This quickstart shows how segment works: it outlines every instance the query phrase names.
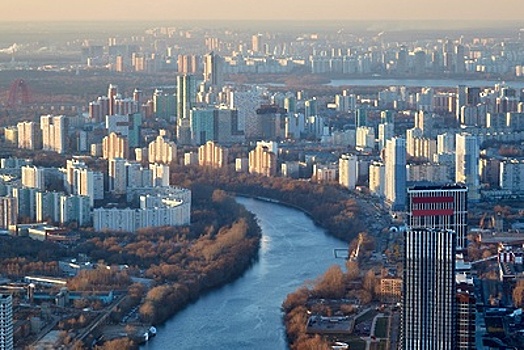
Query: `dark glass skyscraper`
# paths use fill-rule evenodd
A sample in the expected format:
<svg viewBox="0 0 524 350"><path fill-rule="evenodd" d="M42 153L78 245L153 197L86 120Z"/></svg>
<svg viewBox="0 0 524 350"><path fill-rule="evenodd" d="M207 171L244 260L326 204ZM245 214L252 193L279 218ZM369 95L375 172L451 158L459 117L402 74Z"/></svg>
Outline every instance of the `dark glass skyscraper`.
<svg viewBox="0 0 524 350"><path fill-rule="evenodd" d="M456 294L455 271L456 235L454 231L441 229L413 228L406 231L405 242L405 256L403 294L402 334L401 341L403 350L456 350Z"/></svg>

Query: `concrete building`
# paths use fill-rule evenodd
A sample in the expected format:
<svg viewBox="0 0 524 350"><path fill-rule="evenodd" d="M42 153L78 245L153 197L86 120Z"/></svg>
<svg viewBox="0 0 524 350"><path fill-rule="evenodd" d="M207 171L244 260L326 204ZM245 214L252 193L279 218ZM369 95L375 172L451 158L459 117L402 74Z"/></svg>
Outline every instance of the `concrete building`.
<svg viewBox="0 0 524 350"><path fill-rule="evenodd" d="M199 161L199 165L208 167L217 168L221 168L227 165L228 157L228 149L217 144L211 141L207 141L205 145L200 146L198 151Z"/></svg>
<svg viewBox="0 0 524 350"><path fill-rule="evenodd" d="M276 143L271 142L267 143L262 142L258 142L256 148L249 152L249 173L259 174L266 176L275 176L277 169L277 162Z"/></svg>
<svg viewBox="0 0 524 350"><path fill-rule="evenodd" d="M108 171L109 177L109 191L119 195L126 193L127 189L127 177L126 160L122 158L114 158L109 160L109 167Z"/></svg>
<svg viewBox="0 0 524 350"><path fill-rule="evenodd" d="M66 224L75 223L79 226L86 226L90 224L91 220L91 210L90 199L88 196L76 195L63 195L60 199L60 224Z"/></svg>
<svg viewBox="0 0 524 350"><path fill-rule="evenodd" d="M129 159L129 145L128 140L125 135L123 135L113 132L111 132L108 136L104 137L102 143L103 152L102 156L104 159L111 160L116 158Z"/></svg>
<svg viewBox="0 0 524 350"><path fill-rule="evenodd" d="M358 157L355 155L343 154L339 159L339 184L342 186L352 190L354 189L357 183L358 177L358 166L357 168L358 161Z"/></svg>
<svg viewBox="0 0 524 350"><path fill-rule="evenodd" d="M479 145L477 137L469 134L456 134L456 146L455 163L456 167L455 176L455 181L458 183L462 183L468 186L469 191L468 196L469 200L475 201L480 199L479 186L480 183L479 178Z"/></svg>
<svg viewBox="0 0 524 350"><path fill-rule="evenodd" d="M169 164L176 163L177 157L177 147L175 143L166 139L164 136L159 136L148 145L148 162L153 163Z"/></svg>
<svg viewBox="0 0 524 350"><path fill-rule="evenodd" d="M69 119L64 116L56 116L48 115L46 116L41 116L40 121L40 126L42 133L42 149L45 151L53 151L62 154L66 151L68 143L68 139Z"/></svg>
<svg viewBox="0 0 524 350"><path fill-rule="evenodd" d="M191 198L191 192L187 189L168 187L158 192L154 192L146 194L140 196L140 209L134 209L128 208L124 209L110 208L112 209L100 208L95 209L93 213L94 227L96 231L112 230L117 231L134 232L139 229L151 227L174 226L188 225L190 222Z"/></svg>
<svg viewBox="0 0 524 350"><path fill-rule="evenodd" d="M0 349L5 350L14 350L13 337L13 307L12 296L8 294L0 294Z"/></svg>
<svg viewBox="0 0 524 350"><path fill-rule="evenodd" d="M17 124L17 131L18 147L24 149L34 150L42 148L42 131L37 123L29 121L25 121Z"/></svg>
<svg viewBox="0 0 524 350"><path fill-rule="evenodd" d="M22 170L22 185L29 188L33 188L41 190L45 190L45 168L38 167L30 165L26 166L23 166L21 170Z"/></svg>
<svg viewBox="0 0 524 350"><path fill-rule="evenodd" d="M16 199L12 197L0 197L0 229L9 229L11 225L16 225L18 220L18 211Z"/></svg>
<svg viewBox="0 0 524 350"><path fill-rule="evenodd" d="M155 163L153 164L150 163L149 166L152 176L152 181L151 185L154 186L159 186L164 187L169 186L170 180L170 169L168 165Z"/></svg>
<svg viewBox="0 0 524 350"><path fill-rule="evenodd" d="M524 160L509 159L511 160L506 160L500 163L500 188L504 190L508 190L515 194L524 194Z"/></svg>
<svg viewBox="0 0 524 350"><path fill-rule="evenodd" d="M406 200L406 143L405 139L395 137L386 142L385 155L385 197L390 206L394 210L402 210L405 208Z"/></svg>
<svg viewBox="0 0 524 350"><path fill-rule="evenodd" d="M369 168L369 173L368 177L369 181L369 189L372 194L381 197L385 197L385 166L383 162L375 161L370 163Z"/></svg>

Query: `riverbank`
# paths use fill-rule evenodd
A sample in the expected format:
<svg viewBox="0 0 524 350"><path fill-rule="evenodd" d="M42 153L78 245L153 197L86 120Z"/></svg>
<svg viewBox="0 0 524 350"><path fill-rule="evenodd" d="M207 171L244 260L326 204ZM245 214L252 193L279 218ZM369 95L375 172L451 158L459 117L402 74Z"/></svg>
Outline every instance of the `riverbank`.
<svg viewBox="0 0 524 350"><path fill-rule="evenodd" d="M160 327L157 337L144 346L143 350L161 350L173 348L174 343L178 350L205 349L231 349L284 350L288 349L282 317L281 303L287 295L303 284L305 280L314 280L333 264L344 264L344 260L334 258L333 249L347 246L344 242L329 235L301 211L269 201L262 201L239 196L236 200L250 211L255 213L263 234L257 261L238 280L203 295L197 302L190 305Z"/></svg>

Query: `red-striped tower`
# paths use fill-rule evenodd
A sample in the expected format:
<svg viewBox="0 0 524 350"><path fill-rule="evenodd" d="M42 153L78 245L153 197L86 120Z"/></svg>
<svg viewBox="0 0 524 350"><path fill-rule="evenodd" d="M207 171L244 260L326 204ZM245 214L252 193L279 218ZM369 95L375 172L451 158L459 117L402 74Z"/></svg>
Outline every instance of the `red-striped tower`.
<svg viewBox="0 0 524 350"><path fill-rule="evenodd" d="M452 230L456 232L457 240L457 250L461 250L466 248L467 225L467 186L455 184L450 185L438 186L416 186L408 189L408 230L418 228L439 229Z"/></svg>

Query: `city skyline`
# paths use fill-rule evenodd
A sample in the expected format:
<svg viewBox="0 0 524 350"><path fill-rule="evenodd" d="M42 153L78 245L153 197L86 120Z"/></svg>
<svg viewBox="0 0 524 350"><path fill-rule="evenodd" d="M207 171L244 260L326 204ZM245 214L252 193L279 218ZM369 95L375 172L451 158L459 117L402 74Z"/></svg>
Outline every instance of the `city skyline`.
<svg viewBox="0 0 524 350"><path fill-rule="evenodd" d="M512 8L518 9L520 4L519 0L508 0L504 2L506 11L493 11L492 3L487 0L457 2L449 0L430 2L422 2L414 0L403 0L395 2L384 0L367 1L359 0L350 3L340 0L330 0L320 3L309 0L303 2L268 0L262 4L254 0L231 0L215 3L205 0L196 0L190 3L156 0L156 6L144 6L144 2L134 1L119 1L107 2L100 0L95 0L88 2L73 0L67 2L57 1L36 2L27 0L8 2L4 1L0 21L76 21L109 20L115 21L140 20L305 20L312 20L393 21L412 20L410 21L441 20L484 21L513 21L520 20L519 11L511 11Z"/></svg>

